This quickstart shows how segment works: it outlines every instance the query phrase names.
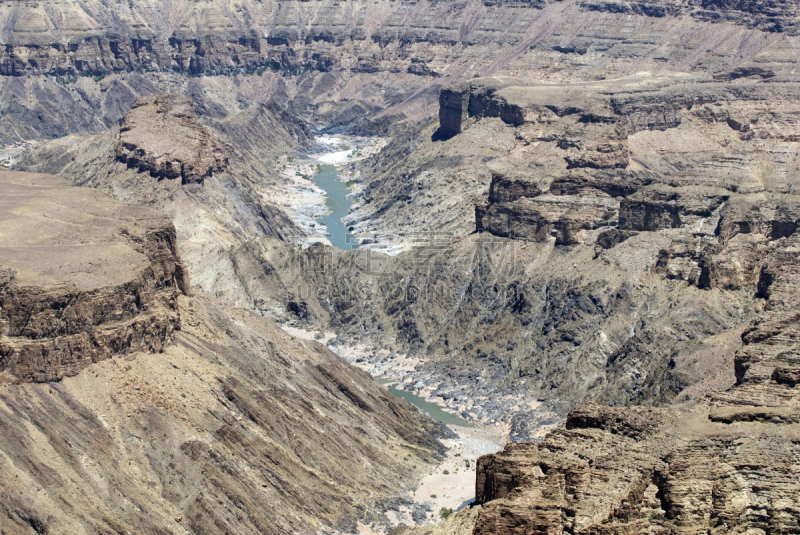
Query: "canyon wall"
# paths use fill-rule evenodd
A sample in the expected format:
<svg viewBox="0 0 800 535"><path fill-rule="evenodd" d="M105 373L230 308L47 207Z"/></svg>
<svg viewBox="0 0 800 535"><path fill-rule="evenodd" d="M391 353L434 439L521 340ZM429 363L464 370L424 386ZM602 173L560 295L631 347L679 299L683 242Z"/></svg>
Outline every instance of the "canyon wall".
<svg viewBox="0 0 800 535"><path fill-rule="evenodd" d="M103 532L168 533L185 531L209 533L250 532L277 534L309 533L322 529L354 532L358 522L389 524L382 511L409 504L409 485L441 455L444 428L314 341L295 340L269 320L223 305L192 287L178 253L176 232L169 218L151 208L118 202L96 189L79 188L51 175L4 171L0 173L0 440L0 532L91 533Z"/></svg>
<svg viewBox="0 0 800 535"><path fill-rule="evenodd" d="M346 339L391 350L360 357L379 371L404 354L417 360L416 369L402 375L406 389L434 398L467 416L511 424L513 440L530 440L541 423L554 423L581 402L679 404L736 382L734 357L749 324L767 305L759 288L771 263L789 253L797 225L797 156L796 85L791 76L733 69L715 76L649 75L574 84L528 84L510 77L478 78L443 91L441 112L446 124L423 124L398 131L393 143L373 158L352 166L368 175L358 189L355 211L347 218L355 232L372 240L365 250L344 253L319 245L300 253L266 240L234 249L225 265L236 266L222 294L299 326L331 329ZM379 253L383 243L414 246L392 258ZM459 132L441 133L442 126L459 123ZM462 105L451 106L456 94Z"/></svg>
<svg viewBox="0 0 800 535"><path fill-rule="evenodd" d="M395 1L248 1L200 5L187 2L143 2L107 5L99 2L39 2L5 1L0 4L0 91L2 97L0 143L60 137L67 133L99 133L119 120L137 97L162 92L181 93L194 98L202 115L218 116L238 112L252 104L275 98L283 105L289 105L317 127L356 128L366 132L383 132L400 118L422 119L434 114L440 89L475 77L499 75L554 82L611 79L639 72L720 72L732 69L780 69L793 62L796 29L794 4L669 2L647 3L564 1L557 2ZM375 119L364 122L363 115L352 116L353 106Z"/></svg>
<svg viewBox="0 0 800 535"><path fill-rule="evenodd" d="M0 181L4 200L0 226L0 371L15 382L48 382L75 375L88 365L115 355L138 351L160 352L172 339L180 324L176 301L178 295L189 290L188 272L178 256L175 230L170 220L151 209L128 206L115 202L99 192L81 190L48 175L1 172ZM58 218L65 227L53 228L51 218Z"/></svg>
<svg viewBox="0 0 800 535"><path fill-rule="evenodd" d="M256 238L269 237L294 242L301 232L274 199L280 194L276 156L307 147L311 137L307 126L272 101L254 105L230 117L211 119L206 126L199 121L192 98L167 93L138 98L118 125L97 135L73 135L34 146L17 164L16 169L56 174L78 185L99 189L124 202L145 204L161 210L173 219L190 274L198 287L210 289L217 275L210 267L230 249Z"/></svg>
<svg viewBox="0 0 800 535"><path fill-rule="evenodd" d="M593 245L598 256L640 233L669 231L671 243L661 249L653 269L668 278L682 279L702 288L737 289L756 285L763 262L771 252L779 254L786 243L779 240L795 234L798 216L795 196L797 119L790 109L798 97L795 83L773 80L751 72L746 83L711 81L677 88L668 81L635 82L629 87L622 81L581 87L577 96L561 88L510 86L493 93L486 106L470 106L470 117L495 116L515 128L518 141L541 160L554 162L547 174L494 171L486 203L476 206L476 229L500 236L543 242L555 239L555 245ZM462 99L476 100L475 93L486 95L486 88L467 91ZM694 139L694 146L686 146L687 139Z"/></svg>
<svg viewBox="0 0 800 535"><path fill-rule="evenodd" d="M501 452L478 459L476 501L483 505L472 532L477 535L565 531L634 533L645 527L664 531L712 529L728 534L744 529L783 532L797 532L800 515L796 481L797 463L798 402L796 346L794 312L798 300L788 292L794 285L797 256L794 252L772 261L761 282L767 302L766 311L742 335L743 345L735 355L737 385L704 398L699 404L678 410L637 407L612 408L595 404L583 405L570 413L564 426L538 444L510 444ZM790 238L793 250L799 238Z"/></svg>
<svg viewBox="0 0 800 535"><path fill-rule="evenodd" d="M537 19L551 17L557 26L578 23L559 19L568 12L600 22L607 14L662 19L682 19L696 24L709 23L729 24L750 29L796 35L797 6L791 2L772 4L754 1L733 4L717 2L497 2L427 2L384 0L376 3L320 1L265 1L219 2L209 5L145 1L129 5L109 5L98 2L45 1L34 4L19 0L5 0L0 7L3 47L0 59L0 75L11 76L38 74L96 74L142 68L156 70L176 68L193 74L234 69L251 70L261 67L295 70L306 69L327 72L343 69L371 73L387 70L429 77L450 76L455 66L443 64L440 52L443 47L476 48L501 45L509 50L520 44L530 45L558 33L558 28L548 28L544 35L532 35L530 29ZM562 43L560 52L584 54L601 45L592 35L577 34L571 42ZM435 47L426 55L404 53L427 47Z"/></svg>

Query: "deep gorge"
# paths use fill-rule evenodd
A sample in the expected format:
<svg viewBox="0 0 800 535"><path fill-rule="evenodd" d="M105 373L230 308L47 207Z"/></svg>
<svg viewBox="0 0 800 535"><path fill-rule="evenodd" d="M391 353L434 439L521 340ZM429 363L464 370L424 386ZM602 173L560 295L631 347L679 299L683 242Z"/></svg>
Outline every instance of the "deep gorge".
<svg viewBox="0 0 800 535"><path fill-rule="evenodd" d="M0 186L9 191L0 214L0 422L1 533L472 533L476 534L641 532L794 533L798 528L796 292L800 121L796 3L712 2L245 0L216 3L0 1L0 162ZM455 434L377 384L374 375L475 425ZM320 186L345 203L328 215ZM350 152L332 171L319 155ZM442 516L474 494L477 507ZM347 234L360 243L348 251Z"/></svg>

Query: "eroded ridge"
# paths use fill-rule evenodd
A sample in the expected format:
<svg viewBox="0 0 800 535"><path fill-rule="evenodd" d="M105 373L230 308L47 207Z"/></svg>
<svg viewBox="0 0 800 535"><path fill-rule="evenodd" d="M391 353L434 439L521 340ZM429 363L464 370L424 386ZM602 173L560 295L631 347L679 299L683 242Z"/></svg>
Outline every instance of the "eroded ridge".
<svg viewBox="0 0 800 535"><path fill-rule="evenodd" d="M790 288L796 288L797 255L784 254L770 262L761 275L760 291L768 298L765 313L742 335L743 345L735 355L737 385L709 396L689 410L642 407L609 407L591 402L570 412L565 425L538 444L510 444L501 452L479 458L476 488L477 502L484 504L477 518L474 534L582 532L587 533L631 533L650 528L661 532L712 529L731 534L739 529L757 529L777 533L791 533L799 530L800 503L797 484L800 428L800 392L795 388L800 371L796 355L796 322L790 310L798 305ZM793 235L789 249L795 249L798 240Z"/></svg>

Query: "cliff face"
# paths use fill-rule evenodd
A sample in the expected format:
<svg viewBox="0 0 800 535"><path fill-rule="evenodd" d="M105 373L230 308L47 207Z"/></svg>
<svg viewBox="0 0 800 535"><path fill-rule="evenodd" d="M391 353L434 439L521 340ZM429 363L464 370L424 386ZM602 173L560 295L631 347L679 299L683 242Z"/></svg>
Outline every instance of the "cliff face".
<svg viewBox="0 0 800 535"><path fill-rule="evenodd" d="M798 215L792 187L797 175L789 162L764 158L765 147L793 155L796 121L783 113L797 98L794 84L727 84L708 82L681 89L654 81L649 83L598 85L576 89L509 86L495 91L474 82L461 98L471 102L467 121L491 115L516 128L516 137L528 153L552 164L545 173L523 173L513 170L493 172L487 203L476 206L476 229L500 236L543 242L555 238L555 245L594 245L598 255L641 232L669 232L671 243L661 249L654 270L668 278L685 280L704 288L738 289L755 284L766 254L784 248L780 239L794 234ZM780 129L774 131L759 114L766 112L769 117L782 117ZM751 170L762 169L765 179L757 179ZM763 105L768 95L774 99L765 109Z"/></svg>
<svg viewBox="0 0 800 535"><path fill-rule="evenodd" d="M197 122L193 101L188 98L171 95L138 98L134 103L120 126L119 139L115 150L117 160L141 172L146 171L153 177L171 179L180 178L182 184L201 183L208 177L227 168L228 162L223 149L214 142L206 129Z"/></svg>
<svg viewBox="0 0 800 535"><path fill-rule="evenodd" d="M210 288L217 274L207 267L228 250L254 238L269 237L293 242L301 232L273 200L279 190L274 180L277 174L274 156L309 145L310 137L309 128L274 103L257 104L231 117L217 119L204 126L198 121L193 100L179 95L161 94L138 99L120 125L96 135L76 135L40 144L31 149L17 165L18 169L56 174L78 185L99 189L125 202L142 203L157 207L173 218L182 247L182 253L197 287Z"/></svg>
<svg viewBox="0 0 800 535"><path fill-rule="evenodd" d="M216 116L235 113L255 102L265 102L274 97L291 105L321 128L358 125L364 117L349 117L353 106L377 117L358 128L384 132L397 118L427 118L434 112L439 89L480 76L515 76L549 82L609 80L638 72L752 72L752 68L776 72L794 61L788 53L795 45L794 4L687 2L634 3L567 0L562 2L441 2L283 1L244 1L200 5L189 2L136 2L132 6L97 2L3 2L0 6L0 125L0 143L57 137L70 133L97 133L114 125L137 97L163 92L182 93L203 104L201 113ZM231 84L227 75L239 74Z"/></svg>
<svg viewBox="0 0 800 535"><path fill-rule="evenodd" d="M139 66L155 69L176 67L196 74L211 70L252 69L265 65L293 69L305 67L324 72L345 68L368 73L390 69L434 78L453 68L443 64L435 51L432 57L387 53L398 48L417 49L427 46L479 46L491 42L513 46L530 38L526 31L542 11L562 11L566 8L554 2L422 2L343 3L328 1L305 3L297 1L223 2L203 6L180 2L171 4L147 1L121 7L95 1L86 3L65 2L32 4L17 0L3 2L1 14L4 49L0 58L0 75L94 73L132 70ZM575 12L601 17L605 14L641 16L656 19L684 18L690 21L725 22L769 31L795 33L796 6L791 2L670 2L640 3L583 1L571 3ZM591 45L581 36L576 42L561 44L563 52L584 54Z"/></svg>
<svg viewBox="0 0 800 535"><path fill-rule="evenodd" d="M751 529L792 533L798 529L798 500L795 486L796 426L777 419L736 424L721 423L703 410L682 414L637 408L611 409L588 405L571 412L565 428L548 436L541 444L511 444L502 452L478 461L478 497L482 505L473 534L557 533L565 531L632 533L653 529L665 532L714 529L726 534Z"/></svg>
<svg viewBox="0 0 800 535"><path fill-rule="evenodd" d="M797 434L800 429L800 396L796 387L800 369L796 354L796 285L798 236L792 232L777 241L750 283L756 283L758 296L766 300L763 312L741 333L742 344L733 359L737 384L704 397L698 404L681 410L634 407L611 408L595 404L582 406L570 413L564 426L540 443L508 445L503 452L479 459L476 487L477 502L484 504L474 527L474 534L545 533L566 531L632 533L647 527L667 532L712 529L725 533L756 529L768 532L793 532L799 530L800 506L796 489ZM757 227L770 232L787 225L762 224Z"/></svg>
<svg viewBox="0 0 800 535"><path fill-rule="evenodd" d="M435 437L441 432L434 422L317 343L293 339L267 319L223 306L196 290L195 296L177 298L183 326L161 353L134 352L92 364L76 376L45 384L0 385L0 450L4 455L0 467L0 530L5 532L90 533L109 531L139 533L242 533L291 534L332 530L354 533L358 522L384 524L385 503L401 503L419 473L436 460L440 446Z"/></svg>
<svg viewBox="0 0 800 535"><path fill-rule="evenodd" d="M53 176L3 171L0 175L3 209L0 218L0 371L12 375L15 382L48 382L75 375L90 364L117 354L135 351L161 352L180 327L180 317L176 307L177 295L189 289L188 274L178 255L175 230L170 220L150 209L125 206L98 192L80 190ZM61 225L52 225L55 218Z"/></svg>
<svg viewBox="0 0 800 535"><path fill-rule="evenodd" d="M475 524L474 534L549 533L565 531L635 533L646 527L666 532L711 529L726 533L757 529L767 532L794 532L799 529L800 507L797 491L797 434L800 429L800 401L796 378L799 372L793 333L796 298L788 293L795 277L797 257L795 253L780 256L763 272L760 285L768 299L765 313L742 335L743 345L735 357L737 385L709 396L696 406L682 411L639 407L611 408L590 403L571 412L564 427L537 444L510 444L501 453L479 458L475 500L483 505ZM798 241L796 235L789 240L792 250Z"/></svg>
<svg viewBox="0 0 800 535"><path fill-rule="evenodd" d="M0 171L0 429L0 533L79 533L116 532L147 533L306 533L333 529L353 533L358 521L389 523L382 514L384 502L403 503L411 481L441 454L442 427L316 342L297 341L267 319L225 306L190 288L188 276L176 250L176 233L169 218L151 208L121 203L96 190L76 187L51 175Z"/></svg>

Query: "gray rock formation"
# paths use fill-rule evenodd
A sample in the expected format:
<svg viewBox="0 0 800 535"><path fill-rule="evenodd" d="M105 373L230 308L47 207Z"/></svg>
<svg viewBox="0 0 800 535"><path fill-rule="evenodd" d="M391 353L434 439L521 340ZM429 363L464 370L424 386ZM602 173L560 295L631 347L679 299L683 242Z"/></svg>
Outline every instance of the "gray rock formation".
<svg viewBox="0 0 800 535"><path fill-rule="evenodd" d="M618 533L638 533L642 528L666 530L719 529L732 533L738 530L797 531L800 509L794 481L797 468L795 434L800 423L796 385L800 370L795 354L792 313L797 300L788 290L795 287L797 254L779 254L762 273L759 289L767 301L766 311L742 335L743 345L735 355L736 385L722 392L713 393L695 406L676 410L637 407L611 408L590 403L570 412L565 425L538 444L511 444L500 453L479 458L475 501L484 505L476 520L473 534L507 534L534 529L544 532L555 530L613 530ZM788 239L796 245L797 235Z"/></svg>
<svg viewBox="0 0 800 535"><path fill-rule="evenodd" d="M119 120L137 97L161 92L182 93L207 104L201 113L234 113L252 103L276 97L283 104L289 101L308 118L317 106L347 98L382 118L428 118L441 88L479 76L525 76L532 80L555 82L611 79L639 72L710 72L724 79L778 76L792 60L784 51L792 49L796 40L795 7L790 4L695 2L628 3L569 0L561 2L424 2L382 0L377 4L358 1L247 1L201 6L190 3L137 2L131 6L90 1L35 4L14 0L0 6L0 125L0 143L62 136L66 133L99 133ZM235 85L225 81L230 74L239 74ZM619 17L626 17L626 25L617 24ZM355 116L348 124L361 124Z"/></svg>
<svg viewBox="0 0 800 535"><path fill-rule="evenodd" d="M231 117L211 120L207 126L197 122L192 101L186 97L164 94L139 99L120 125L94 136L71 136L35 146L17 165L17 169L56 174L78 185L97 188L125 202L143 203L160 208L174 219L178 234L183 242L182 254L198 287L209 287L216 273L208 267L219 256L226 257L229 249L256 238L271 237L293 242L301 231L270 198L270 185L264 178L276 175L274 156L309 145L310 133L296 118L273 103L255 105ZM213 253L208 250L209 232L217 242Z"/></svg>

